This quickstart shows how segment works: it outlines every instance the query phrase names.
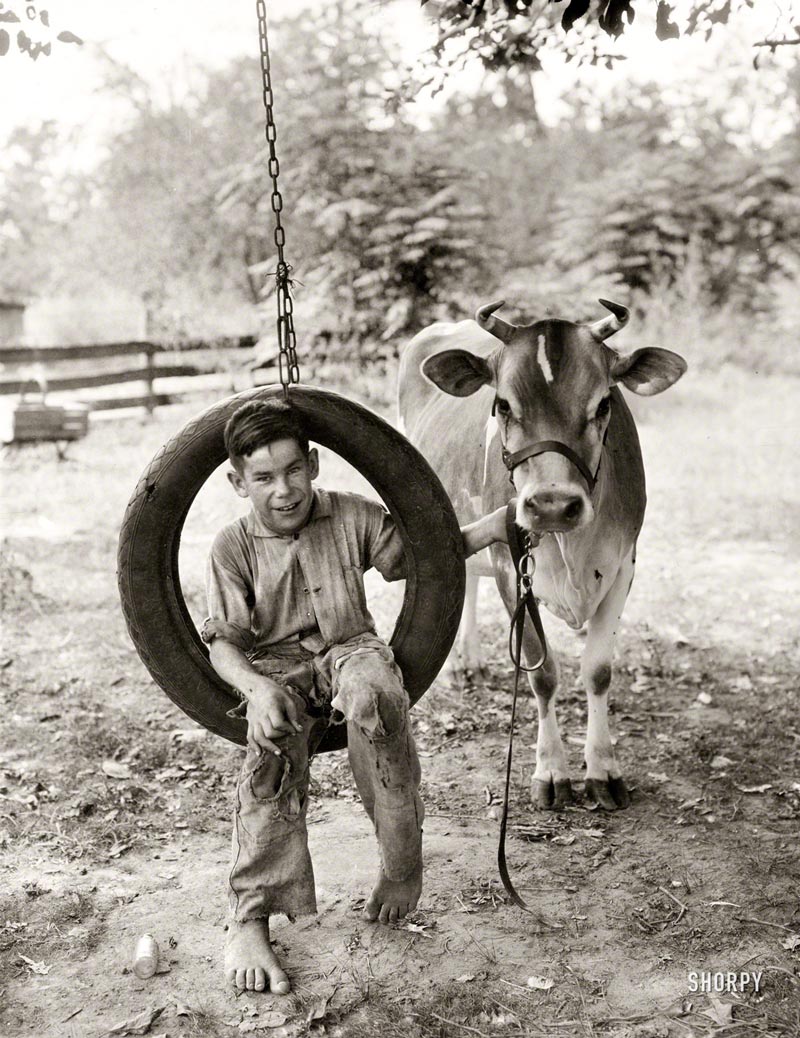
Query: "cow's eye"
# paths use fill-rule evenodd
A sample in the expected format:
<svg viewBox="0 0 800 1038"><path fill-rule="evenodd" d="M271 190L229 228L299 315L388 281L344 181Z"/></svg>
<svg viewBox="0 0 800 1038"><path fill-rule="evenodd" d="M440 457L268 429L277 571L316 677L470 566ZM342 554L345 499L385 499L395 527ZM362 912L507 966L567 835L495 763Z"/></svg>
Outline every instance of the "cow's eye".
<svg viewBox="0 0 800 1038"><path fill-rule="evenodd" d="M503 398L497 397L496 400L496 407L498 412L502 415L506 416L510 414L510 406L507 400Z"/></svg>
<svg viewBox="0 0 800 1038"><path fill-rule="evenodd" d="M606 418L610 412L611 406L611 400L609 396L601 400L597 408L596 417L599 420Z"/></svg>

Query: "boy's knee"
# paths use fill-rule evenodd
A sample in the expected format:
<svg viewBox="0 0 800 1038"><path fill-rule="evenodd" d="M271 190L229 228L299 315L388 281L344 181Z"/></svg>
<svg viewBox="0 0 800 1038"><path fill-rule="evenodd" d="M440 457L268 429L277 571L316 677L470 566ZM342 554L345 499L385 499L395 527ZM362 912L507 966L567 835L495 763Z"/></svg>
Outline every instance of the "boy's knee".
<svg viewBox="0 0 800 1038"><path fill-rule="evenodd" d="M377 653L364 653L349 658L341 669L332 706L342 712L348 720L359 726L370 736L377 737L396 735L405 729L408 710L407 695L392 663L384 659Z"/></svg>

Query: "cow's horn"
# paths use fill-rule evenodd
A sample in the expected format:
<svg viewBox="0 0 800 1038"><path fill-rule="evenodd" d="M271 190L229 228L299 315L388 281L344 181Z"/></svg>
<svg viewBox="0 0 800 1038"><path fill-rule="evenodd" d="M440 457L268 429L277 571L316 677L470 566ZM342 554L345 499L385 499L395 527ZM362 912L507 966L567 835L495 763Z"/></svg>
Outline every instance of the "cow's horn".
<svg viewBox="0 0 800 1038"><path fill-rule="evenodd" d="M595 338L602 341L614 334L627 324L630 314L629 309L623 305L604 299L599 299L600 303L611 312L611 316L602 319L590 325L590 330Z"/></svg>
<svg viewBox="0 0 800 1038"><path fill-rule="evenodd" d="M479 326L506 344L509 340L517 327L495 316L493 312L504 305L505 301L501 300L481 307L476 311L475 319Z"/></svg>

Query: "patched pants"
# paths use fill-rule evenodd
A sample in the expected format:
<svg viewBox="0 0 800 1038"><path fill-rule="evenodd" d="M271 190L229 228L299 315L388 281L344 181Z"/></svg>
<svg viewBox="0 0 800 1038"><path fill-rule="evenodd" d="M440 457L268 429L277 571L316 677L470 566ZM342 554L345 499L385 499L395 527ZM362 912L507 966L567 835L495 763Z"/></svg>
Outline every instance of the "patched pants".
<svg viewBox="0 0 800 1038"><path fill-rule="evenodd" d="M403 880L420 865L423 807L419 796L420 766L408 721L408 697L390 648L376 636L364 633L315 657L301 646L252 662L256 670L286 686L296 701L302 732L275 740L282 749L282 758L249 742L236 793L232 864L229 882L231 906L237 922L283 913L289 917L316 913L315 887L306 829L309 762L330 723L347 723L349 759L358 791L376 831L384 874L391 880Z"/></svg>

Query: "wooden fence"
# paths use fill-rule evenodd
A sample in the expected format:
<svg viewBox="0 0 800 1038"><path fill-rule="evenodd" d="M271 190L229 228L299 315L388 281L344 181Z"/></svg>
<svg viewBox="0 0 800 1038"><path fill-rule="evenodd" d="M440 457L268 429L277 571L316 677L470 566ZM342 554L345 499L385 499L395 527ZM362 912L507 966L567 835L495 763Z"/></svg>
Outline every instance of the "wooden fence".
<svg viewBox="0 0 800 1038"><path fill-rule="evenodd" d="M232 383L234 371L247 371L246 359L239 351L253 348L256 340L253 335L172 343L137 341L106 344L38 347L0 346L0 396L42 394L61 394L73 390L72 398L89 405L92 410L105 410L143 406L151 414L156 406L172 403L196 389L191 383L170 387L168 392L159 389L157 382L169 379L191 379L201 376L217 376L219 381ZM136 395L126 394L119 388L131 383L142 383ZM95 389L114 386L118 390L112 395L97 395ZM119 357L129 361L123 368L112 363ZM133 367L133 358L139 357L139 364Z"/></svg>

